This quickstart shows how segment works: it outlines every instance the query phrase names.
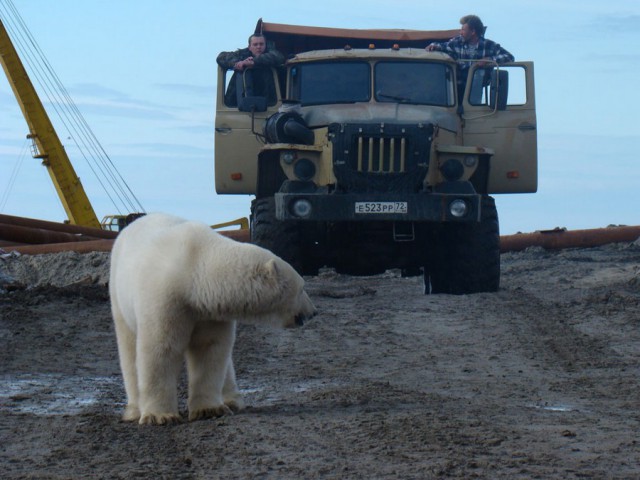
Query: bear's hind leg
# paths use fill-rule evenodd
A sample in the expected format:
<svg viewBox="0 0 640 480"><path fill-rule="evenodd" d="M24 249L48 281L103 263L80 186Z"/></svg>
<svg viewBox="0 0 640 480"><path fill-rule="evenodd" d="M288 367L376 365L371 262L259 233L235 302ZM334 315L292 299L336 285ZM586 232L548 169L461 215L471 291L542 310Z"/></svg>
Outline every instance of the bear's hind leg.
<svg viewBox="0 0 640 480"><path fill-rule="evenodd" d="M244 402L241 394L237 386L234 367L232 358L230 356L223 388L223 399L225 404L235 413L236 413L244 409Z"/></svg>
<svg viewBox="0 0 640 480"><path fill-rule="evenodd" d="M114 307L113 310L114 324L115 328L121 369L124 381L125 389L127 397L127 404L122 419L125 421L137 421L140 417L138 387L138 381L136 369L136 340L134 332L127 326L121 314L118 309Z"/></svg>
<svg viewBox="0 0 640 480"><path fill-rule="evenodd" d="M235 324L231 322L204 322L196 325L186 353L188 375L189 379L189 397L188 401L189 413L189 421L194 420L211 418L233 413L231 409L225 404L223 397L223 387L231 357L231 353L235 337Z"/></svg>

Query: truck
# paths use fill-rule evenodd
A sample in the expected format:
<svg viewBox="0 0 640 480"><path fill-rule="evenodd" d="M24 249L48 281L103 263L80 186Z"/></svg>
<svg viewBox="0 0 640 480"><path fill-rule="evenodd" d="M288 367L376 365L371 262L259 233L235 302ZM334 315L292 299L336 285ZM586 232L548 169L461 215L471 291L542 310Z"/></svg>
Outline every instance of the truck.
<svg viewBox="0 0 640 480"><path fill-rule="evenodd" d="M278 24L258 21L255 32L265 35L270 48L278 49L287 59L283 66L272 68L268 78L276 87L270 98L255 93L236 103L224 98L233 72L219 66L215 128L215 186L218 194L252 194L250 222L251 241L278 254L303 275L316 275L323 266L348 275L372 275L399 268L403 275L423 275L425 293L463 294L498 291L500 282L500 243L498 215L493 194L530 193L537 191L537 153L534 72L532 61L519 61L506 64L476 63L470 69L463 92L457 89L457 62L445 53L425 50L428 43L445 41L457 34L457 30L358 30Z"/></svg>

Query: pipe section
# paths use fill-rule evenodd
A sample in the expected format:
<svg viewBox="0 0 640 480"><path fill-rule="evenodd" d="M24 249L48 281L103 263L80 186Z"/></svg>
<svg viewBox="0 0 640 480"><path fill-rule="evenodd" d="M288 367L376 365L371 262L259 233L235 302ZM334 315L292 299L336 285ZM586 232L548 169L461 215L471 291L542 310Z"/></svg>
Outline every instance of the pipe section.
<svg viewBox="0 0 640 480"><path fill-rule="evenodd" d="M113 239L117 236L117 232L105 230L98 228L86 227L62 223L46 221L0 214L0 224L10 225L47 230L58 232L62 232L77 235L84 235L95 238Z"/></svg>
<svg viewBox="0 0 640 480"><path fill-rule="evenodd" d="M612 243L627 242L632 242L640 238L640 226L617 226L604 228L568 231L564 229L545 230L532 233L501 236L500 241L501 252L507 252L520 251L533 246L538 246L550 250L557 250L567 248L588 248L600 246Z"/></svg>
<svg viewBox="0 0 640 480"><path fill-rule="evenodd" d="M116 232L97 229L4 215L0 215L0 246L7 252L14 251L26 254L54 253L64 251L88 252L93 251L110 251ZM545 230L532 233L522 233L500 236L500 249L502 253L520 251L533 246L537 246L550 250L556 250L568 248L589 248L614 243L635 241L640 238L640 226L615 226L606 228L568 231L564 229ZM246 229L237 229L216 232L237 241L245 243L250 243L250 231Z"/></svg>

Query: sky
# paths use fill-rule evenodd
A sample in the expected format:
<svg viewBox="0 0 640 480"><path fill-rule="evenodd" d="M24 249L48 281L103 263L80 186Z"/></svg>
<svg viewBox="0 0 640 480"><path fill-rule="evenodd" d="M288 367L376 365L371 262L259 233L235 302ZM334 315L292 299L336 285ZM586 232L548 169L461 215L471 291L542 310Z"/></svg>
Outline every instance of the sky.
<svg viewBox="0 0 640 480"><path fill-rule="evenodd" d="M340 28L445 30L459 28L459 17L470 13L480 16L487 27L486 37L498 42L519 60L535 62L539 184L537 193L496 195L502 235L563 227L571 230L599 228L611 225L640 225L640 162L636 157L640 143L640 122L635 118L640 108L640 49L640 3L636 0L578 1L540 0L498 0L445 2L429 0L276 1L272 2L245 0L240 8L230 2L199 0L0 0L2 19L8 6L17 10L48 61L121 176L147 212L161 211L214 225L249 215L251 195L216 195L214 184L214 128L217 69L215 58L219 52L244 47L259 18L267 22ZM61 222L66 216L46 169L25 152L27 125L4 75L0 74L0 213ZM51 118L98 217L118 213L88 163L79 152L53 111Z"/></svg>

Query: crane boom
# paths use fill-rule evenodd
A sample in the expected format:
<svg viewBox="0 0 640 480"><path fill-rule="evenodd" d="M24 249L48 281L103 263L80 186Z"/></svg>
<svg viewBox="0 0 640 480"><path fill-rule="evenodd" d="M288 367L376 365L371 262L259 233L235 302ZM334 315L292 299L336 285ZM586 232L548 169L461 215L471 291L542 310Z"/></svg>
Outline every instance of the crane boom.
<svg viewBox="0 0 640 480"><path fill-rule="evenodd" d="M100 228L100 223L63 146L18 55L1 20L0 23L0 61L26 121L30 132L27 137L32 139L37 149L37 153L33 157L42 159L42 163L46 168L51 178L71 224Z"/></svg>

